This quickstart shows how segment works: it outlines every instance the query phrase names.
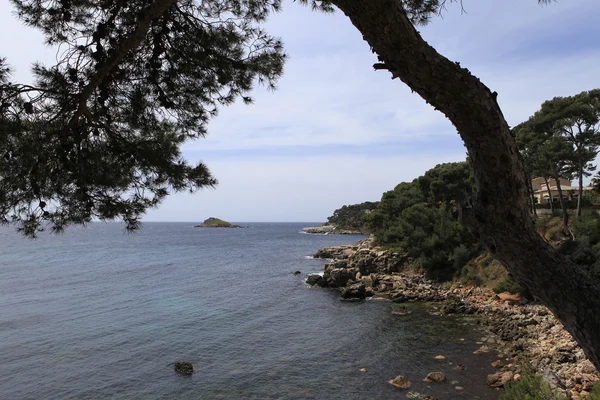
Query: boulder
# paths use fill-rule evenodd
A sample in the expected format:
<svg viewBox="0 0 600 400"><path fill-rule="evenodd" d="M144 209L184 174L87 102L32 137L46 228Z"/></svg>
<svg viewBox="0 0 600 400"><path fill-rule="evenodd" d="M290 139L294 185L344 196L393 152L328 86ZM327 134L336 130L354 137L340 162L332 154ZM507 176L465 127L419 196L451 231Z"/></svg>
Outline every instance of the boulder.
<svg viewBox="0 0 600 400"><path fill-rule="evenodd" d="M446 381L446 377L444 373L442 372L431 372L425 377L424 381L429 382L441 383Z"/></svg>
<svg viewBox="0 0 600 400"><path fill-rule="evenodd" d="M410 387L410 381L405 377L401 375L398 375L393 379L389 381L389 383L396 387L404 389Z"/></svg>
<svg viewBox="0 0 600 400"><path fill-rule="evenodd" d="M348 286L343 289L341 295L342 299L364 299L366 296L366 288L365 283L362 281Z"/></svg>
<svg viewBox="0 0 600 400"><path fill-rule="evenodd" d="M193 372L193 366L190 362L184 361L176 361L174 365L174 370L178 373L185 375L191 375Z"/></svg>
<svg viewBox="0 0 600 400"><path fill-rule="evenodd" d="M351 270L343 268L332 268L334 269L329 269L325 271L324 277L327 281L329 287L345 287L349 280L353 279L356 275Z"/></svg>
<svg viewBox="0 0 600 400"><path fill-rule="evenodd" d="M505 372L496 372L498 373L488 375L487 380L488 385L492 387L502 387L513 380L514 374L513 372L509 371Z"/></svg>
<svg viewBox="0 0 600 400"><path fill-rule="evenodd" d="M306 280L306 283L312 286L319 283L323 278L321 275L317 274L312 274L308 276Z"/></svg>

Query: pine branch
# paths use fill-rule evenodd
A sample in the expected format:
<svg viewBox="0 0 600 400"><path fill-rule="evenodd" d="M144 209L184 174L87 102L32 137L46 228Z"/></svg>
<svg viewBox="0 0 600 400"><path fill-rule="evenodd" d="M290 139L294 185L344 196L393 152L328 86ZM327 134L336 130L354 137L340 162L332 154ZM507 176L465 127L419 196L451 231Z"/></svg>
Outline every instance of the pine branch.
<svg viewBox="0 0 600 400"><path fill-rule="evenodd" d="M137 48L143 42L150 28L151 22L159 18L173 5L178 2L176 0L155 0L152 4L151 3L141 15L137 27L121 44L110 58L101 66L97 70L97 71L79 95L79 102L77 110L70 121L68 127L71 128L76 125L79 119L87 111L87 102L95 89L99 87L112 70L119 65L129 52Z"/></svg>

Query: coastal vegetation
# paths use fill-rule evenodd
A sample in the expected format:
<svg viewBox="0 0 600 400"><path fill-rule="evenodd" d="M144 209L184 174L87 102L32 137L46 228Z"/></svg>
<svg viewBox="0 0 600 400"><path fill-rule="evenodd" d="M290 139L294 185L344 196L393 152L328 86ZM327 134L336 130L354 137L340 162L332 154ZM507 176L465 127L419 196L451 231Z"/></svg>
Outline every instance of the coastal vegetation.
<svg viewBox="0 0 600 400"><path fill-rule="evenodd" d="M48 2L13 0L19 18L43 32L47 43L61 45L61 57L54 66L34 66L36 81L32 86L11 82L6 62L0 60L0 221L17 225L24 234L32 237L47 224L55 231L97 219L122 219L130 230L138 227L141 214L158 204L172 191L193 191L217 184L204 163L191 164L182 158L179 148L184 141L204 136L208 120L217 114L218 108L239 99L251 104L249 93L257 81L272 87L282 74L285 55L280 41L259 28L270 12L280 10L280 0L196 2L189 0L74 2ZM401 80L453 123L468 149L476 188L465 207L457 207L462 223L482 247L508 267L515 280L547 305L560 318L596 366L600 366L600 281L541 239L529 214L530 183L516 142L497 102L497 95L467 69L441 55L424 40L416 28L441 12L448 2L437 0L398 1L394 0L300 0L317 10L331 12L337 6L360 32L378 58L373 67ZM421 216L431 221L446 221L447 211L454 212L445 200L438 200L442 206L431 208L418 204L402 218L414 240L423 234L413 220ZM457 247L447 247L438 259L429 255L422 262L436 266L449 263ZM451 238L460 234L459 228L443 222L428 233ZM581 148L577 174L585 174L587 149ZM564 147L553 133L551 146ZM555 176L561 165L551 168ZM562 216L566 228L568 214Z"/></svg>
<svg viewBox="0 0 600 400"><path fill-rule="evenodd" d="M341 229L348 230L363 231L364 216L376 208L379 202L371 202L367 201L359 204L349 205L345 205L340 208L335 210L332 215L328 219L328 224L332 224Z"/></svg>
<svg viewBox="0 0 600 400"><path fill-rule="evenodd" d="M195 227L206 228L239 228L242 226L238 225L235 225L223 220L214 217L210 217L202 222L201 224L195 226Z"/></svg>

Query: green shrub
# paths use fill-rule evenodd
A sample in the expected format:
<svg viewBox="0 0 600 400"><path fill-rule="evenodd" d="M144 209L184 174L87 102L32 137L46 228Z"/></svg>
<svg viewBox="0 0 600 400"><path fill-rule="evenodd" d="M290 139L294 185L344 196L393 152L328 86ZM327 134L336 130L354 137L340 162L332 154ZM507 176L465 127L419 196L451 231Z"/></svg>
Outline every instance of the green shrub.
<svg viewBox="0 0 600 400"><path fill-rule="evenodd" d="M500 395L500 400L565 400L565 397L561 396L554 392L548 384L544 382L541 375L535 373L527 368L523 372L519 380L508 383Z"/></svg>
<svg viewBox="0 0 600 400"><path fill-rule="evenodd" d="M600 381L599 381L594 384L594 385L591 392L590 393L586 398L586 400L600 400Z"/></svg>
<svg viewBox="0 0 600 400"><path fill-rule="evenodd" d="M506 278L493 288L494 293L498 293L507 292L513 294L523 294L524 290L509 274Z"/></svg>

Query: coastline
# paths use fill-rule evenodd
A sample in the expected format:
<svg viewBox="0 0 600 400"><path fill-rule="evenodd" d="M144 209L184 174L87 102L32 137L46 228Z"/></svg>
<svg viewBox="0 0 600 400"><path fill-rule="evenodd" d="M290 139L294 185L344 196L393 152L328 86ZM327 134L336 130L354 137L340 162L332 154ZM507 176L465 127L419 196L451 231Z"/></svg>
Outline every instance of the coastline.
<svg viewBox="0 0 600 400"><path fill-rule="evenodd" d="M368 297L383 298L397 303L412 302L423 302L430 303L431 312L440 315L473 315L481 318L481 323L486 332L486 340L475 354L494 351L499 359L492 364L498 371L488 376L487 385L500 388L511 381L519 379L524 367L528 365L535 371L540 373L553 390L575 400L585 398L595 382L600 380L600 374L586 357L572 337L545 306L507 293L495 294L491 289L454 283L441 284L428 280L423 273L412 268L409 259L402 254L389 251L375 245L372 239L365 239L352 244L327 247L318 251L313 257L327 260L323 275L311 275L306 279L309 285L339 289L342 301L359 301Z"/></svg>

